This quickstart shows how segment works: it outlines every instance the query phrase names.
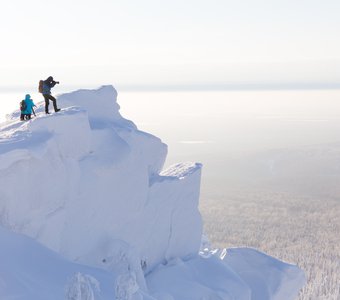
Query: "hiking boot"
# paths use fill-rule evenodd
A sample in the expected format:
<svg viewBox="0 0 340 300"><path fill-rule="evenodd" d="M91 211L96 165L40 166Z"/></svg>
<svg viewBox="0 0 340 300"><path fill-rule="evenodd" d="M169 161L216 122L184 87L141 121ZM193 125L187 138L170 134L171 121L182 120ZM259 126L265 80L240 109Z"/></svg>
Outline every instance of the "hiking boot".
<svg viewBox="0 0 340 300"><path fill-rule="evenodd" d="M60 110L59 108L55 110L55 112L59 112L61 109Z"/></svg>
<svg viewBox="0 0 340 300"><path fill-rule="evenodd" d="M47 114L51 114L49 112L45 112Z"/></svg>

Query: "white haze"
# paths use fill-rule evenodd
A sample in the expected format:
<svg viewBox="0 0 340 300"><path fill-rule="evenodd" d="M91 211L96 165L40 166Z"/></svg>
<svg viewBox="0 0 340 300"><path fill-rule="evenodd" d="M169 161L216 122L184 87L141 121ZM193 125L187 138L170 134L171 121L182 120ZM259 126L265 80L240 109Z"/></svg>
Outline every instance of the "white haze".
<svg viewBox="0 0 340 300"><path fill-rule="evenodd" d="M119 97L123 115L134 120L140 128L161 137L169 146L168 164L178 161L195 160L203 163L201 198L201 210L205 224L205 231L215 246L248 246L260 249L290 262L296 262L306 271L308 283L300 294L299 300L316 299L340 299L339 281L340 255L340 154L340 90L315 90L313 91L277 91L157 93L121 93Z"/></svg>

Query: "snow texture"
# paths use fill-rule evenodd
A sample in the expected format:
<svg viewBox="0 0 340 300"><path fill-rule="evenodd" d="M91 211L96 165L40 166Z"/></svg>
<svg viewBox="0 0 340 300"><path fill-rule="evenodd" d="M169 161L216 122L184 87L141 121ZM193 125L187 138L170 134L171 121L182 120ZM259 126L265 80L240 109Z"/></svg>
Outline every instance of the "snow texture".
<svg viewBox="0 0 340 300"><path fill-rule="evenodd" d="M0 293L1 299L57 299L78 300L111 299L244 299L293 299L304 282L303 273L296 267L282 263L252 249L233 249L222 257L219 252L204 251L199 255L202 235L202 222L198 207L201 167L199 163L182 163L174 165L167 170L162 170L168 147L156 137L138 130L134 124L120 116L116 90L111 86L104 86L96 90L81 90L59 96L58 105L63 108L62 112L46 116L41 103L37 110L37 118L22 123L18 119L19 112L14 112L0 127L0 195Z"/></svg>

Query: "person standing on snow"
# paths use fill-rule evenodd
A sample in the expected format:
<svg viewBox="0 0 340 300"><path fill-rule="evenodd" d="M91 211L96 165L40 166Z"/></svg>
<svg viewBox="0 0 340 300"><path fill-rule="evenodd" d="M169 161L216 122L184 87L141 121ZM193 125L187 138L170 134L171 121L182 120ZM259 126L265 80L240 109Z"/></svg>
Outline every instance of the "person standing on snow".
<svg viewBox="0 0 340 300"><path fill-rule="evenodd" d="M56 84L60 84L59 83L58 81L54 81L52 76L49 76L47 79L42 82L42 93L45 100L45 113L48 114L49 114L49 108L48 110L49 105L49 101L50 99L53 103L54 111L57 112L61 110L58 108L57 107L56 98L54 98L51 94L51 88L53 88Z"/></svg>
<svg viewBox="0 0 340 300"><path fill-rule="evenodd" d="M25 105L23 106L25 107L24 110L21 110L20 120L30 120L32 112L33 112L35 116L35 114L33 108L34 107L36 106L33 102L30 95L28 93L25 97L24 101L23 99Z"/></svg>

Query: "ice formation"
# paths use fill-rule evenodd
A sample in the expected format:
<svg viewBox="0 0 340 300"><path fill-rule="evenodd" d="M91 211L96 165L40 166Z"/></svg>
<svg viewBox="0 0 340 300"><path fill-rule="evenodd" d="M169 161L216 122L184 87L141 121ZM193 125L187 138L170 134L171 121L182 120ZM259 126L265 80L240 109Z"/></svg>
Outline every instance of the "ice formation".
<svg viewBox="0 0 340 300"><path fill-rule="evenodd" d="M168 147L156 137L138 130L134 124L120 116L116 90L111 86L105 86L95 90L81 90L59 96L58 103L63 109L60 113L45 116L41 105L37 110L39 116L28 122L20 122L16 111L0 127L0 243L0 299L46 299L49 290L53 291L47 299L89 300L98 299L199 299L293 299L304 282L303 273L295 266L283 263L251 249L229 249L227 254L209 250L199 253L202 234L202 222L198 207L201 165L197 163L180 163L162 171Z"/></svg>

